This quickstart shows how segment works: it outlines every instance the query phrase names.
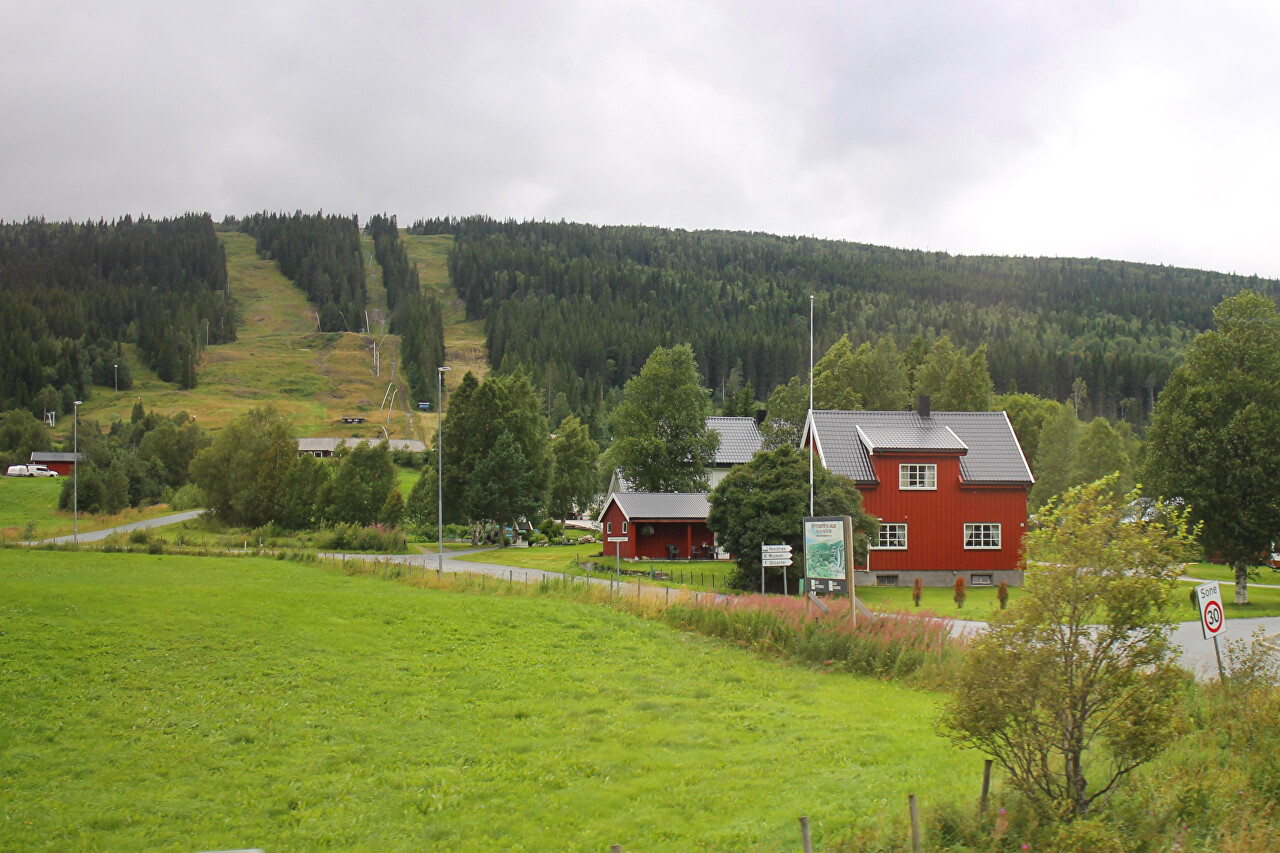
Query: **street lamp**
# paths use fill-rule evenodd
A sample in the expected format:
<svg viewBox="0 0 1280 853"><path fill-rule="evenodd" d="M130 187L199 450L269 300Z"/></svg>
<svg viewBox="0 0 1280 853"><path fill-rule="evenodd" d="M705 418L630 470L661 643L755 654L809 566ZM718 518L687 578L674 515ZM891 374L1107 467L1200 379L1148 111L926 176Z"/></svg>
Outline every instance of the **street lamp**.
<svg viewBox="0 0 1280 853"><path fill-rule="evenodd" d="M78 408L83 402L79 400L75 400L73 408L74 413L73 436L73 540L78 546L78 461Z"/></svg>
<svg viewBox="0 0 1280 853"><path fill-rule="evenodd" d="M118 393L118 363L113 363L113 372L114 380L115 392Z"/></svg>
<svg viewBox="0 0 1280 853"><path fill-rule="evenodd" d="M437 441L438 459L437 463L438 473L438 576L442 573L443 567L442 502L442 451L443 447L442 420L443 399L442 394L443 373L450 370L450 366L438 366L437 371L438 380L437 397L437 406L438 422Z"/></svg>

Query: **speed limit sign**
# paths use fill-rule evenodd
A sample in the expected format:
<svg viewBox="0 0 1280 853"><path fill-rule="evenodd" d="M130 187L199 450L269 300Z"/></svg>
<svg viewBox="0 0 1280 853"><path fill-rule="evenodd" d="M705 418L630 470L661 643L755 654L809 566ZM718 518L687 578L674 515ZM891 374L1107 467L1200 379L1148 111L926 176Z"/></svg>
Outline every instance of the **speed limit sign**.
<svg viewBox="0 0 1280 853"><path fill-rule="evenodd" d="M1205 639L1214 638L1223 632L1225 625L1225 620L1220 589L1218 582L1210 582L1196 586L1196 598L1200 612L1203 634Z"/></svg>

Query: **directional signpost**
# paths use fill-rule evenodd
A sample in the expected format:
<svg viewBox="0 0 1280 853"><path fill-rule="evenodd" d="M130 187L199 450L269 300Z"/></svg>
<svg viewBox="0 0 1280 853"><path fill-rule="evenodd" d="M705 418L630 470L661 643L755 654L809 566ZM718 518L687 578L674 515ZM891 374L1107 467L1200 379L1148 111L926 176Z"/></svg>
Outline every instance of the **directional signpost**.
<svg viewBox="0 0 1280 853"><path fill-rule="evenodd" d="M1209 582L1196 586L1195 597L1199 611L1204 639L1214 639L1215 653L1222 683L1226 682L1218 641L1218 636L1225 630L1225 619L1219 582Z"/></svg>
<svg viewBox="0 0 1280 853"><path fill-rule="evenodd" d="M786 575L785 568L793 565L792 554L792 546L784 544L778 545L770 545L762 544L761 594L765 593L765 567L784 567L783 577L784 595L787 594L786 585Z"/></svg>

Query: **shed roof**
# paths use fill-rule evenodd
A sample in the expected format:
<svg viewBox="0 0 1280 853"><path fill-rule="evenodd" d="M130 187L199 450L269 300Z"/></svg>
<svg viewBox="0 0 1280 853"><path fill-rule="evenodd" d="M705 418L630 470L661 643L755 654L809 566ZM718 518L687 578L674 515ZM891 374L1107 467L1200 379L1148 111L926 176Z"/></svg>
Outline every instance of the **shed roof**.
<svg viewBox="0 0 1280 853"><path fill-rule="evenodd" d="M71 452L52 452L32 451L30 455L30 462L38 464L44 464L52 462L57 463L76 463L79 454Z"/></svg>
<svg viewBox="0 0 1280 853"><path fill-rule="evenodd" d="M337 438L314 437L310 438L298 438L297 443L298 452L314 452L319 451L333 453L341 446L351 449L364 444L373 445L386 442L391 450L406 450L412 452L425 452L426 447L425 443L419 440L407 439L392 439L388 441L384 439L360 438Z"/></svg>
<svg viewBox="0 0 1280 853"><path fill-rule="evenodd" d="M748 463L762 446L762 437L755 419L751 417L728 417L716 416L706 418L707 427L718 432L720 437L720 443L716 453L715 465L733 465Z"/></svg>
<svg viewBox="0 0 1280 853"><path fill-rule="evenodd" d="M704 520L709 514L708 493L668 493L614 492L606 503L600 514L601 520L611 503L616 503L629 521L660 520L668 519L681 520Z"/></svg>
<svg viewBox="0 0 1280 853"><path fill-rule="evenodd" d="M934 412L926 419L913 411L814 411L805 431L806 444L811 428L816 436L819 455L828 470L849 477L862 485L878 483L869 457L876 452L910 452L960 454L961 481L968 485L1032 485L1034 479L1005 412Z"/></svg>

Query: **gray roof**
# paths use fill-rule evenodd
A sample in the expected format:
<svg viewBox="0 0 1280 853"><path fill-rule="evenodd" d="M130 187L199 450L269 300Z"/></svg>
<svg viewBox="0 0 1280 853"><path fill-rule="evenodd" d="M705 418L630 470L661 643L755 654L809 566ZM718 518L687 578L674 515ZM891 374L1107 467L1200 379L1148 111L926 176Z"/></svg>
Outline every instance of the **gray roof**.
<svg viewBox="0 0 1280 853"><path fill-rule="evenodd" d="M298 438L297 443L298 452L314 452L319 451L331 453L335 452L339 446L354 448L363 444L371 444L375 445L384 441L383 439L342 438L333 438L316 437L312 438ZM419 440L405 439L391 439L388 443L391 450L407 450L411 452L425 452L426 447L425 443Z"/></svg>
<svg viewBox="0 0 1280 853"><path fill-rule="evenodd" d="M629 521L668 519L687 519L694 520L705 519L709 513L708 493L668 493L614 492L601 511L601 519L611 502L616 502Z"/></svg>
<svg viewBox="0 0 1280 853"><path fill-rule="evenodd" d="M30 462L40 464L52 462L61 463L73 463L77 461L77 454L72 452L52 452L32 451L30 455Z"/></svg>
<svg viewBox="0 0 1280 853"><path fill-rule="evenodd" d="M707 427L719 432L720 442L715 459L715 465L734 465L748 463L762 446L762 437L755 419L751 417L717 417L706 418Z"/></svg>
<svg viewBox="0 0 1280 853"><path fill-rule="evenodd" d="M1034 480L1006 414L1002 412L933 412L929 418L921 418L915 411L813 411L813 423L820 456L827 469L863 484L877 483L870 459L871 452L930 452L960 455L961 480L968 485L1031 485Z"/></svg>

